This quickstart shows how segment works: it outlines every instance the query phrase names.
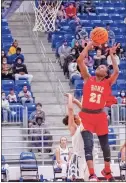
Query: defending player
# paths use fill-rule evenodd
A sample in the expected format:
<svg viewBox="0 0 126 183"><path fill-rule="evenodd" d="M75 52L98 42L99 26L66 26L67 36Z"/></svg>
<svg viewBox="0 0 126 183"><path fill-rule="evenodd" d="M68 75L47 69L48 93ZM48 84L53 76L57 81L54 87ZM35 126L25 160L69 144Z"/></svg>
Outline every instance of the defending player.
<svg viewBox="0 0 126 183"><path fill-rule="evenodd" d="M81 103L75 99L73 101L73 98L71 94L66 94L66 95L68 98L68 114L63 120L63 124L68 125L68 127L70 131L72 137L72 141L73 153L70 160L68 172L68 178L72 180L73 181L81 181L88 180L88 174L89 176L87 165L85 159L84 151L84 147L83 140L81 134L81 128L83 128L83 124L81 127L81 122L79 117L80 116L74 115L73 106L73 102L78 105L78 106L81 110Z"/></svg>
<svg viewBox="0 0 126 183"><path fill-rule="evenodd" d="M108 92L110 91L110 87L114 84L118 77L119 73L119 69L113 54L117 51L116 50L117 46L114 46L109 50L113 66L113 72L109 79L105 79L108 75L108 69L105 65L101 65L97 68L95 72L95 76L93 77L89 74L83 60L88 55L88 51L92 49L93 45L93 42L89 42L78 58L77 61L81 74L84 80L83 94L82 109L80 113L80 115L85 131L81 132L84 142L85 156L87 163L90 175L89 178L90 181L99 181L96 175L95 176L93 161L92 151L93 147L93 134L91 133L96 133L98 137L103 153L104 161L104 168L101 173L108 181L114 181L114 179L111 173L110 162L110 149L108 141L108 122L107 117L103 109L106 103L108 96Z"/></svg>

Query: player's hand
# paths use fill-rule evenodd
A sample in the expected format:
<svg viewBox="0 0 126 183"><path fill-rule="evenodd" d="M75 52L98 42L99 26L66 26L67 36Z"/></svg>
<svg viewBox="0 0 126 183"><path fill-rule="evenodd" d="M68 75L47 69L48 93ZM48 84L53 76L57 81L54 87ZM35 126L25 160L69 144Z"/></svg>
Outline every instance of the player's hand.
<svg viewBox="0 0 126 183"><path fill-rule="evenodd" d="M92 50L94 46L94 45L93 41L89 41L87 44L86 48L89 50Z"/></svg>
<svg viewBox="0 0 126 183"><path fill-rule="evenodd" d="M109 49L110 52L108 53L112 54L116 53L116 50L120 44L119 42L117 45L115 45Z"/></svg>
<svg viewBox="0 0 126 183"><path fill-rule="evenodd" d="M71 95L73 98L72 94L68 93L66 93L63 95L69 98Z"/></svg>

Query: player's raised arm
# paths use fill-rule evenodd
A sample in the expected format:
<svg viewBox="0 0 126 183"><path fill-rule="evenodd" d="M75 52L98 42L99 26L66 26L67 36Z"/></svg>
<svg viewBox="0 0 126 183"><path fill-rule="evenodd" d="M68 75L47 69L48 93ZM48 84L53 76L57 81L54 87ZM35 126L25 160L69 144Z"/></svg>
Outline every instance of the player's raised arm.
<svg viewBox="0 0 126 183"><path fill-rule="evenodd" d="M77 64L78 64L81 74L81 75L85 81L90 77L90 75L88 71L87 67L84 62L85 58L86 56L87 58L88 52L92 47L93 46L92 42L89 42L82 52L80 54L77 60Z"/></svg>
<svg viewBox="0 0 126 183"><path fill-rule="evenodd" d="M81 102L74 98L73 101L73 103L77 105L80 109L82 109L82 105Z"/></svg>
<svg viewBox="0 0 126 183"><path fill-rule="evenodd" d="M113 68L113 72L109 79L110 80L110 84L113 85L116 81L118 77L119 73L119 70L118 65L115 59L114 54L115 53L118 46L119 45L115 46L114 45L111 49L110 47L110 54L112 62Z"/></svg>
<svg viewBox="0 0 126 183"><path fill-rule="evenodd" d="M76 129L76 125L74 121L74 117L73 104L73 96L70 94L66 94L64 95L68 97L68 106L67 104L68 112L68 126L71 133L72 136L74 134Z"/></svg>

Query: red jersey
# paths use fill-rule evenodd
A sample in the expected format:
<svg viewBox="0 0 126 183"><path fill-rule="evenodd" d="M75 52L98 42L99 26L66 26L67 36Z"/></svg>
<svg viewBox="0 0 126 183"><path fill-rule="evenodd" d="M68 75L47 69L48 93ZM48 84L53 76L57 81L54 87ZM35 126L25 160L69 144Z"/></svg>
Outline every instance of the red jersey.
<svg viewBox="0 0 126 183"><path fill-rule="evenodd" d="M98 82L97 83L96 78L97 77L93 76L91 77L90 77L84 85L83 90L83 95L82 108L90 109L92 110L103 109L105 106L108 99L108 95L110 94L110 83L109 79L105 79L102 81Z"/></svg>

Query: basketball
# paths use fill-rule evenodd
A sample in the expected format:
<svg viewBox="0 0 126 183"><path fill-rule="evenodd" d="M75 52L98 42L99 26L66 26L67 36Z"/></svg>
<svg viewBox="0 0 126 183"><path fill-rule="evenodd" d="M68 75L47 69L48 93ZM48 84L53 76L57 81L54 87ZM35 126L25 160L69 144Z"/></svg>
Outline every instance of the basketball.
<svg viewBox="0 0 126 183"><path fill-rule="evenodd" d="M100 45L106 43L108 40L108 33L106 29L101 27L96 27L91 33L91 37L92 41L98 45Z"/></svg>

